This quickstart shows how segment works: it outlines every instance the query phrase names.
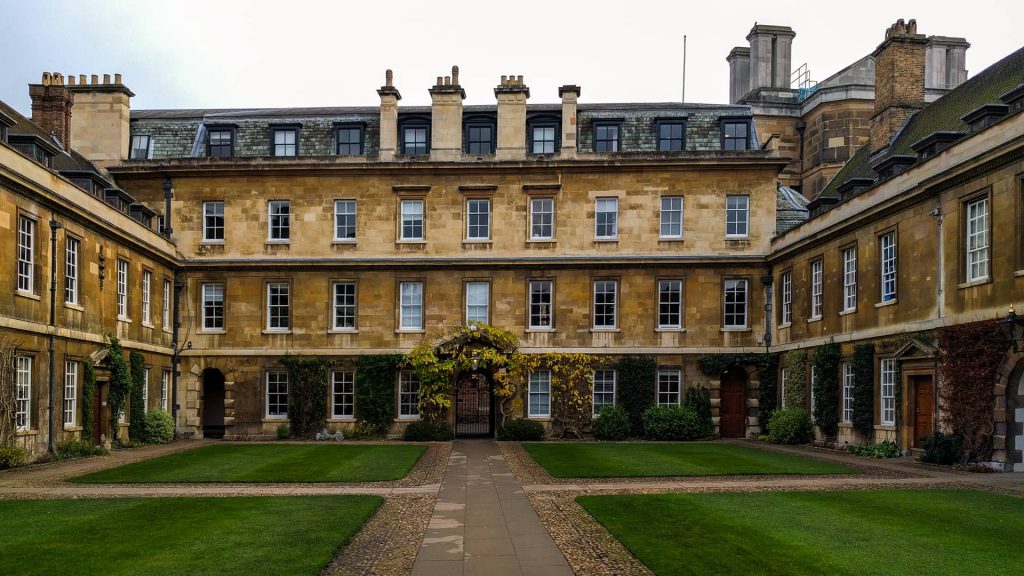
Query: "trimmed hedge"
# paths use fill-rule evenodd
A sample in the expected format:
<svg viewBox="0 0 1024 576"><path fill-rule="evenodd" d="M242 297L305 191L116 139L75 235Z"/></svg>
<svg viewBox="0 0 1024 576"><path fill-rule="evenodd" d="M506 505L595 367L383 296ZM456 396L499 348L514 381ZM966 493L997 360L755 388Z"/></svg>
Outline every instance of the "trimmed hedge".
<svg viewBox="0 0 1024 576"><path fill-rule="evenodd" d="M653 406L644 412L643 418L645 437L650 440L670 441L693 440L702 438L702 426L696 410L689 406Z"/></svg>
<svg viewBox="0 0 1024 576"><path fill-rule="evenodd" d="M712 408L709 389L702 387L692 387L687 389L685 398L684 405L693 409L697 415L700 428L700 438L710 438L714 433L714 427L712 415Z"/></svg>
<svg viewBox="0 0 1024 576"><path fill-rule="evenodd" d="M603 406L594 422L593 427L593 432L596 439L616 441L624 440L629 437L630 429L630 425L629 418L625 411L619 405Z"/></svg>
<svg viewBox="0 0 1024 576"><path fill-rule="evenodd" d="M145 357L140 353L133 351L129 354L130 375L131 377L129 427L129 438L140 442L144 442L144 423L146 411L145 400Z"/></svg>
<svg viewBox="0 0 1024 576"><path fill-rule="evenodd" d="M55 460L60 461L86 457L106 455L110 452L103 447L94 444L91 439L87 440L76 440L72 439L63 441L57 444L55 451Z"/></svg>
<svg viewBox="0 0 1024 576"><path fill-rule="evenodd" d="M833 438L837 435L839 418L838 410L840 347L831 339L827 342L817 347L814 352L813 363L815 378L813 385L815 403L813 416L814 422L826 436Z"/></svg>
<svg viewBox="0 0 1024 576"><path fill-rule="evenodd" d="M854 384L852 402L852 424L854 429L865 437L871 438L874 428L874 344L867 343L855 345L853 358Z"/></svg>
<svg viewBox="0 0 1024 576"><path fill-rule="evenodd" d="M454 439L454 432L451 427L447 422L438 422L436 423L423 420L410 423L406 427L403 433L403 440L408 441L449 441Z"/></svg>
<svg viewBox="0 0 1024 576"><path fill-rule="evenodd" d="M544 428L542 424L535 421L524 419L513 419L503 425L498 431L498 440L505 441L541 441L544 437Z"/></svg>
<svg viewBox="0 0 1024 576"><path fill-rule="evenodd" d="M632 356L625 356L619 360L616 366L618 382L617 400L629 418L631 437L642 437L644 433L643 413L656 402L656 362L652 357Z"/></svg>
<svg viewBox="0 0 1024 576"><path fill-rule="evenodd" d="M361 355L356 360L355 399L356 418L359 422L359 432L368 436L386 434L393 423L395 411L395 374L404 357L398 354L383 354L381 355Z"/></svg>
<svg viewBox="0 0 1024 576"><path fill-rule="evenodd" d="M769 442L777 444L804 444L810 442L813 438L813 430L810 418L806 411L800 408L790 408L773 412L769 421L767 438Z"/></svg>
<svg viewBox="0 0 1024 576"><path fill-rule="evenodd" d="M142 440L148 444L165 444L170 442L174 439L175 431L175 424L171 416L167 412L160 410L154 410L146 413L143 422L143 431Z"/></svg>

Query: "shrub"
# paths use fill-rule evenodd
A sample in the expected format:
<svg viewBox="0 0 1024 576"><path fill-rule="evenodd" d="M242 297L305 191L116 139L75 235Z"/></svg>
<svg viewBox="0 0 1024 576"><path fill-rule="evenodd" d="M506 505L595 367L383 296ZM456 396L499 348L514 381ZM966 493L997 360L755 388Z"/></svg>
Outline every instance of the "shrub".
<svg viewBox="0 0 1024 576"><path fill-rule="evenodd" d="M852 423L855 430L867 438L873 433L874 418L874 401L875 397L874 384L874 355L875 349L874 344L857 344L854 349L853 365L854 373L854 383L852 399Z"/></svg>
<svg viewBox="0 0 1024 576"><path fill-rule="evenodd" d="M163 444L168 443L173 440L175 432L175 424L171 416L167 412L160 410L154 410L146 413L143 422L143 433L142 440L148 444Z"/></svg>
<svg viewBox="0 0 1024 576"><path fill-rule="evenodd" d="M643 419L643 412L655 403L656 362L652 357L632 356L627 356L620 359L616 366L617 373L618 401L628 416L630 423L630 436L635 437L642 437L644 432Z"/></svg>
<svg viewBox="0 0 1024 576"><path fill-rule="evenodd" d="M293 434L299 438L310 439L325 426L328 405L322 400L328 396L328 383L330 367L330 361L319 356L302 356L286 355L281 361L288 373L288 407L287 412Z"/></svg>
<svg viewBox="0 0 1024 576"><path fill-rule="evenodd" d="M290 435L289 426L286 424L279 424L276 429L276 435L278 440L284 440L288 439Z"/></svg>
<svg viewBox="0 0 1024 576"><path fill-rule="evenodd" d="M395 412L395 372L403 360L403 356L398 354L384 354L382 355L361 355L356 360L355 403L356 417L368 437L385 435L392 425Z"/></svg>
<svg viewBox="0 0 1024 576"><path fill-rule="evenodd" d="M954 435L947 435L940 432L937 432L922 439L922 444L924 449L924 453L921 458L922 462L944 465L950 465L960 461L961 447L961 443L958 437Z"/></svg>
<svg viewBox="0 0 1024 576"><path fill-rule="evenodd" d="M894 458L902 456L902 452L896 444L892 441L887 440L877 444L855 445L847 445L846 450L855 455L873 458Z"/></svg>
<svg viewBox="0 0 1024 576"><path fill-rule="evenodd" d="M377 439L383 437L384 434L380 432L376 426L359 420L352 429L352 430L346 433L346 438L350 440L358 440Z"/></svg>
<svg viewBox="0 0 1024 576"><path fill-rule="evenodd" d="M73 439L63 441L57 444L55 452L55 459L59 461L67 460L86 457L107 455L110 452L101 446L95 445L92 441L78 440Z"/></svg>
<svg viewBox="0 0 1024 576"><path fill-rule="evenodd" d="M129 394L130 398L129 425L129 437L136 440L144 441L144 425L146 409L144 400L145 376L146 372L144 355L132 350L129 355L129 365L131 385Z"/></svg>
<svg viewBox="0 0 1024 576"><path fill-rule="evenodd" d="M6 447L0 447L0 469L6 469L20 466L28 462L30 455L28 451L23 448L15 446L10 446Z"/></svg>
<svg viewBox="0 0 1024 576"><path fill-rule="evenodd" d="M145 445L141 440L128 438L130 439L121 439L117 440L115 444L116 448L121 449L131 449L141 447Z"/></svg>
<svg viewBox="0 0 1024 576"><path fill-rule="evenodd" d="M712 409L709 389L702 387L687 388L684 405L693 409L697 415L700 428L699 438L710 438L714 432L714 426L712 416Z"/></svg>
<svg viewBox="0 0 1024 576"><path fill-rule="evenodd" d="M91 438L93 435L93 402L95 391L95 372L93 364L90 358L86 357L83 363L83 379L81 399L82 428L81 435L82 438Z"/></svg>
<svg viewBox="0 0 1024 576"><path fill-rule="evenodd" d="M603 440L624 440L629 437L630 427L629 419L625 411L620 406L614 405L602 407L597 418L594 422L593 427L593 432L596 439Z"/></svg>
<svg viewBox="0 0 1024 576"><path fill-rule="evenodd" d="M690 406L653 406L645 411L642 418L644 427L645 437L650 440L693 440L701 438L701 425L698 413Z"/></svg>
<svg viewBox="0 0 1024 576"><path fill-rule="evenodd" d="M777 444L801 444L810 442L813 438L812 425L809 415L801 408L789 408L782 410L778 410L773 413L768 423L768 441Z"/></svg>
<svg viewBox="0 0 1024 576"><path fill-rule="evenodd" d="M440 422L416 421L407 425L403 434L403 439L407 441L449 441L454 439L454 432L451 427L447 422Z"/></svg>
<svg viewBox="0 0 1024 576"><path fill-rule="evenodd" d="M498 431L498 440L507 441L541 441L544 437L544 428L542 424L535 421L524 419L513 419L502 426Z"/></svg>
<svg viewBox="0 0 1024 576"><path fill-rule="evenodd" d="M831 339L816 348L813 357L813 366L815 379L812 383L815 401L814 412L814 422L827 437L834 438L838 430L839 402L838 398L839 386L838 374L840 359L840 347Z"/></svg>

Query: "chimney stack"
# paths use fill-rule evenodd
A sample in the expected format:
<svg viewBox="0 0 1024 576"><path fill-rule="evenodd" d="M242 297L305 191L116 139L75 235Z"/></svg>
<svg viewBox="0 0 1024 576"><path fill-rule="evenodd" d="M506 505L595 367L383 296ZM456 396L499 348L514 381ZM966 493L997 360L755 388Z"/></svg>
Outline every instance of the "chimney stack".
<svg viewBox="0 0 1024 576"><path fill-rule="evenodd" d="M393 71L389 68L386 72L386 83L377 92L381 99L380 108L379 161L393 161L397 150L397 128L398 102L401 98L401 94L393 84Z"/></svg>
<svg viewBox="0 0 1024 576"><path fill-rule="evenodd" d="M936 36L929 36L926 49L925 79L925 89L951 90L967 80L966 59L966 51L971 45L963 38Z"/></svg>
<svg viewBox="0 0 1024 576"><path fill-rule="evenodd" d="M56 138L64 148L70 148L72 108L75 100L74 95L64 83L64 76L59 73L43 72L40 84L30 84L29 91L32 103L32 121Z"/></svg>
<svg viewBox="0 0 1024 576"><path fill-rule="evenodd" d="M763 88L789 89L791 84L792 60L791 49L792 41L796 34L790 27L786 26L763 25L755 23L747 37L750 44L748 57L749 61L749 91L757 90Z"/></svg>
<svg viewBox="0 0 1024 576"><path fill-rule="evenodd" d="M85 75L80 75L78 82L67 87L74 94L75 112L70 131L71 147L88 159L104 167L120 163L128 158L130 139L130 98L135 95L122 83L120 74L115 74L113 83L110 74L104 74L102 83L98 75L92 74L88 83Z"/></svg>
<svg viewBox="0 0 1024 576"><path fill-rule="evenodd" d="M574 85L563 85L557 90L562 101L561 128L562 132L561 141L560 156L564 158L575 158L577 153L577 102L581 92L581 87Z"/></svg>
<svg viewBox="0 0 1024 576"><path fill-rule="evenodd" d="M740 99L747 94L750 88L750 49L747 47L734 47L730 52L726 59L729 64L730 76L730 103L733 104L739 103Z"/></svg>
<svg viewBox="0 0 1024 576"><path fill-rule="evenodd" d="M523 81L523 76L502 76L500 84L493 90L497 100L497 141L496 156L497 160L525 159L526 151L526 118L527 100L530 96L530 91Z"/></svg>
<svg viewBox="0 0 1024 576"><path fill-rule="evenodd" d="M459 66L453 66L451 76L445 77L429 90L432 99L431 112L431 147L430 154L431 160L459 160L462 156L462 121L463 101L466 97L465 90L459 85Z"/></svg>
<svg viewBox="0 0 1024 576"><path fill-rule="evenodd" d="M924 35L917 34L916 20L912 19L905 23L901 18L887 30L885 39L872 54L875 60L875 98L874 113L870 120L870 154L888 147L893 137L911 115L924 106L925 72L925 53L927 41Z"/></svg>

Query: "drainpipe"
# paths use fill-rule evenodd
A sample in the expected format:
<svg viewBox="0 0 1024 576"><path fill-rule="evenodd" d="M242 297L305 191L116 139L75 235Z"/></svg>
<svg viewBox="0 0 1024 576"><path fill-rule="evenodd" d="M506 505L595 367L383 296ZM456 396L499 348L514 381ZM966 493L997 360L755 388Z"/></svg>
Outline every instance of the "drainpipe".
<svg viewBox="0 0 1024 576"><path fill-rule="evenodd" d="M171 203L173 196L173 181L168 177L163 184L164 196L164 226L160 233L170 240L173 230L171 219Z"/></svg>
<svg viewBox="0 0 1024 576"><path fill-rule="evenodd" d="M55 344L55 302L56 294L57 232L62 226L58 221L51 217L49 224L51 232L51 271L50 294L49 330L48 345L49 366L48 381L48 452L52 454L55 450L54 441L55 424L54 401L54 366Z"/></svg>
<svg viewBox="0 0 1024 576"><path fill-rule="evenodd" d="M943 284L944 280L943 231L943 218L940 207L936 207L931 210L930 215L936 219L937 229L937 277L936 282L937 290L936 294L937 298L937 319L943 318L944 300L944 293Z"/></svg>
<svg viewBox="0 0 1024 576"><path fill-rule="evenodd" d="M184 288L184 283L180 276L180 272L175 269L173 291L174 295L173 308L172 358L171 411L172 418L177 426L178 398L177 392L178 388L180 359L179 352L180 310L180 302L181 294Z"/></svg>
<svg viewBox="0 0 1024 576"><path fill-rule="evenodd" d="M762 284L764 285L765 297L765 302L764 306L765 314L765 323L763 341L765 348L765 353L769 353L772 342L771 324L772 326L772 310L773 288L773 277L769 268L761 279Z"/></svg>

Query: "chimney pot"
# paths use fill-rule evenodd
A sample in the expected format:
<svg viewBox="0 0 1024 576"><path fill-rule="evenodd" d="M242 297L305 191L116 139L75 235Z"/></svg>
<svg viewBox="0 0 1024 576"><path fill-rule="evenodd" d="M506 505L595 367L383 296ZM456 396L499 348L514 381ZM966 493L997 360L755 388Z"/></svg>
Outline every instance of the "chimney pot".
<svg viewBox="0 0 1024 576"><path fill-rule="evenodd" d="M443 84L443 78L442 76L438 76L436 79L436 85L440 86L441 85Z"/></svg>
<svg viewBox="0 0 1024 576"><path fill-rule="evenodd" d="M55 84L63 86L64 84L64 78L62 74L60 73L53 73L53 77L54 81Z"/></svg>
<svg viewBox="0 0 1024 576"><path fill-rule="evenodd" d="M393 73L391 69L387 69L386 72L386 86L388 87L392 87L393 85Z"/></svg>
<svg viewBox="0 0 1024 576"><path fill-rule="evenodd" d="M452 82L455 86L459 84L459 68L457 65L453 65L452 70Z"/></svg>
<svg viewBox="0 0 1024 576"><path fill-rule="evenodd" d="M82 85L86 85L87 83L86 75L84 74L80 74L79 77L79 84Z"/></svg>
<svg viewBox="0 0 1024 576"><path fill-rule="evenodd" d="M114 82L119 85L122 84L122 75L119 73L115 73L114 78Z"/></svg>
<svg viewBox="0 0 1024 576"><path fill-rule="evenodd" d="M524 81L523 79L523 75L518 75L516 81L517 84L522 85Z"/></svg>
<svg viewBox="0 0 1024 576"><path fill-rule="evenodd" d="M444 83L447 87L448 86L452 85L451 78L450 76L445 76L444 79Z"/></svg>
<svg viewBox="0 0 1024 576"><path fill-rule="evenodd" d="M42 74L41 83L45 86L46 86L50 85L51 81L51 75L49 72L45 72Z"/></svg>
<svg viewBox="0 0 1024 576"><path fill-rule="evenodd" d="M103 84L108 86L111 82L110 81L110 74L104 74L103 77Z"/></svg>
<svg viewBox="0 0 1024 576"><path fill-rule="evenodd" d="M501 78L501 84L503 85L507 84L508 77L506 75L502 75Z"/></svg>
<svg viewBox="0 0 1024 576"><path fill-rule="evenodd" d="M99 76L96 74L92 74L90 78L90 84L94 85L98 85L99 83Z"/></svg>
<svg viewBox="0 0 1024 576"><path fill-rule="evenodd" d="M72 75L69 74L68 79L68 85L71 86L75 86L76 82L76 76Z"/></svg>

